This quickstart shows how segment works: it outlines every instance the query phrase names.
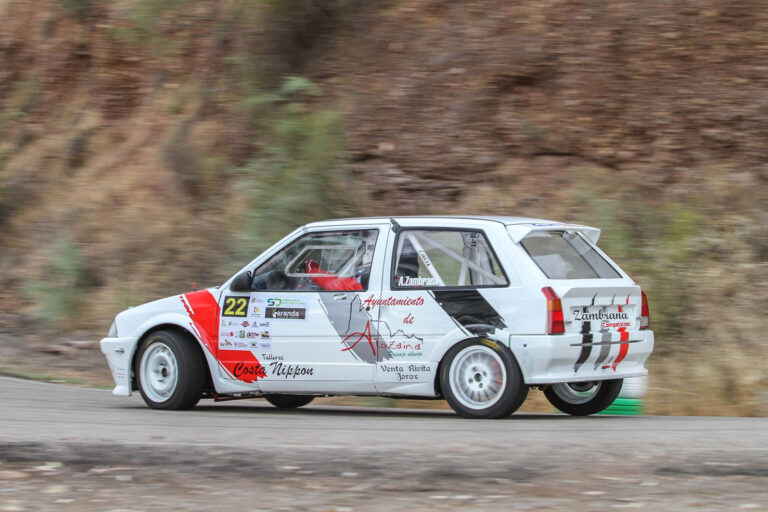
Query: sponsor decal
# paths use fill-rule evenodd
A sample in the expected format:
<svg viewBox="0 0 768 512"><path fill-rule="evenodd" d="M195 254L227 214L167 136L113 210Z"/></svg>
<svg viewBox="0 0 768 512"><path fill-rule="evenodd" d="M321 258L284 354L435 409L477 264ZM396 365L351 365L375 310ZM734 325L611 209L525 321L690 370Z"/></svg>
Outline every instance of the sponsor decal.
<svg viewBox="0 0 768 512"><path fill-rule="evenodd" d="M409 364L407 365L380 365L379 367L382 372L388 374L393 374L392 376L396 378L397 382L410 381L418 381L429 375L432 370L430 366L421 364Z"/></svg>
<svg viewBox="0 0 768 512"><path fill-rule="evenodd" d="M393 358L414 357L422 357L422 351L423 338L415 335L415 333L409 333L402 329L392 331L386 321L379 321L379 328L380 337L378 343L379 353L388 355ZM402 352L394 352L399 349Z"/></svg>
<svg viewBox="0 0 768 512"><path fill-rule="evenodd" d="M222 316L227 317L247 317L248 297L227 296L224 298Z"/></svg>
<svg viewBox="0 0 768 512"><path fill-rule="evenodd" d="M271 340L267 339L261 339L259 342L259 349L263 351L271 351Z"/></svg>
<svg viewBox="0 0 768 512"><path fill-rule="evenodd" d="M378 306L382 307L401 306L420 306L424 304L424 300L422 296L412 297L391 297L378 299L377 300L373 294L363 301L364 307L372 309Z"/></svg>
<svg viewBox="0 0 768 512"><path fill-rule="evenodd" d="M247 338L250 339L258 339L260 335L261 334L257 331L249 331L247 334Z"/></svg>
<svg viewBox="0 0 768 512"><path fill-rule="evenodd" d="M270 323L268 322L262 322L258 324L258 327L269 327Z"/></svg>
<svg viewBox="0 0 768 512"><path fill-rule="evenodd" d="M266 373L257 358L249 351L239 351L223 350L218 347L219 337L219 319L221 311L217 302L211 293L207 289L181 295L181 301L190 319L190 328L198 337L209 352L219 360L219 364L235 378L244 382L251 383L255 382L260 378L266 377Z"/></svg>
<svg viewBox="0 0 768 512"><path fill-rule="evenodd" d="M235 348L240 349L247 349L250 347L249 346L248 342L240 340L235 340L234 342Z"/></svg>
<svg viewBox="0 0 768 512"><path fill-rule="evenodd" d="M379 342L379 349L396 350L405 350L418 351L422 350L422 343L411 343L393 340L389 342Z"/></svg>
<svg viewBox="0 0 768 512"><path fill-rule="evenodd" d="M349 294L349 301L339 301L333 300L331 294L319 293L319 300L331 324L338 335L342 345L347 345L339 350L346 352L359 361L375 365L377 358L375 344L378 343L379 329L387 323L375 321L369 311L371 306L367 307L362 303L360 295L354 294ZM382 352L377 359L390 359L391 355L387 352Z"/></svg>
<svg viewBox="0 0 768 512"><path fill-rule="evenodd" d="M300 376L314 376L314 368L295 364L289 364L279 361L274 361L269 364L271 373L275 376L279 377L281 376L285 379L291 378L295 379Z"/></svg>
<svg viewBox="0 0 768 512"><path fill-rule="evenodd" d="M608 322L604 321L600 324L602 329L617 328L627 328L630 326L630 322Z"/></svg>
<svg viewBox="0 0 768 512"><path fill-rule="evenodd" d="M247 328L248 327L251 325L248 321L243 321L240 325L243 327Z"/></svg>
<svg viewBox="0 0 768 512"><path fill-rule="evenodd" d="M582 225L554 222L556 223L532 223L529 225L536 227L551 227L566 228L583 229L586 227Z"/></svg>
<svg viewBox="0 0 768 512"><path fill-rule="evenodd" d="M304 300L274 297L265 299L257 299L257 302L262 303L263 307L264 318L271 320L306 320L308 305ZM260 327L268 327L270 322L262 322Z"/></svg>
<svg viewBox="0 0 768 512"><path fill-rule="evenodd" d="M265 378L267 375L266 370L258 360L252 361L240 361L235 364L233 368L232 373L236 379L248 382L254 382L260 378Z"/></svg>
<svg viewBox="0 0 768 512"><path fill-rule="evenodd" d="M438 286L439 282L437 278L431 277L414 277L400 276L397 282L397 286L406 287Z"/></svg>
<svg viewBox="0 0 768 512"><path fill-rule="evenodd" d="M344 339L342 340L342 344L348 345L341 351L348 351L354 349L357 344L362 340L366 340L374 356L376 355L376 348L371 335L370 321L368 321L363 331L361 332L353 332Z"/></svg>
<svg viewBox="0 0 768 512"><path fill-rule="evenodd" d="M419 358L423 357L423 352L421 351L398 352L397 352L391 351L389 353L392 358L400 358L415 357L419 357Z"/></svg>
<svg viewBox="0 0 768 512"><path fill-rule="evenodd" d="M120 378L124 378L126 376L126 372L124 368L119 367L115 365L110 361L108 359L108 363L110 367L110 369L114 377L120 379Z"/></svg>
<svg viewBox="0 0 768 512"><path fill-rule="evenodd" d="M433 267L432 263L426 252L422 249L418 249L417 252L419 256L427 268L428 267Z"/></svg>
<svg viewBox="0 0 768 512"><path fill-rule="evenodd" d="M347 300L347 295L343 293L338 293L333 295L333 300Z"/></svg>
<svg viewBox="0 0 768 512"><path fill-rule="evenodd" d="M246 336L246 331L242 330L240 330L239 333L239 338L245 338Z"/></svg>
<svg viewBox="0 0 768 512"><path fill-rule="evenodd" d="M268 331L264 331L262 332L261 333L261 338L264 339L270 339L270 334Z"/></svg>
<svg viewBox="0 0 768 512"><path fill-rule="evenodd" d="M266 305L270 307L286 307L290 306L299 307L306 307L305 303L301 300L297 299L273 298L267 298L266 301Z"/></svg>
<svg viewBox="0 0 768 512"><path fill-rule="evenodd" d="M231 348L234 346L232 342L230 340L226 339L220 339L219 342L219 348L222 349L226 349Z"/></svg>
<svg viewBox="0 0 768 512"><path fill-rule="evenodd" d="M252 317L261 317L261 310L259 306L253 306L250 312Z"/></svg>
<svg viewBox="0 0 768 512"><path fill-rule="evenodd" d="M266 307L266 318L275 319L302 320L306 319L306 308L281 307Z"/></svg>
<svg viewBox="0 0 768 512"><path fill-rule="evenodd" d="M586 308L580 311L578 310L574 312L574 320L577 321L608 320L629 320L629 315L625 312L617 312L607 313L603 311L595 312L590 312L584 311Z"/></svg>
<svg viewBox="0 0 768 512"><path fill-rule="evenodd" d="M589 312L587 306L574 311L574 320L582 322L581 330L582 340L580 353L574 365L574 373L578 371L592 355L594 342L599 339L600 350L594 363L595 371L599 368L616 370L618 365L624 360L628 352L629 343L621 343L618 354L613 361L609 360L612 337L611 329L616 329L620 336L620 342L629 342L629 334L627 330L630 326L629 317L623 306L618 306L618 312L606 312L607 306L603 306L598 312ZM592 321L600 321L600 330L598 334L592 333ZM592 300L593 305L597 295L596 293Z"/></svg>

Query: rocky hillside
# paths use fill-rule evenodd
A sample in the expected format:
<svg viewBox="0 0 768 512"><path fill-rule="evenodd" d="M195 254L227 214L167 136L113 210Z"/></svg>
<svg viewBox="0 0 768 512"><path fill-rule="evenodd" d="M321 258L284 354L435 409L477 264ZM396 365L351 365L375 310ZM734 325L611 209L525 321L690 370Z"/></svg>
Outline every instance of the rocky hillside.
<svg viewBox="0 0 768 512"><path fill-rule="evenodd" d="M98 2L87 0L0 1L0 332L35 345L75 332L95 340L123 306L198 286L218 283L246 259L295 226L314 219L353 214L498 213L587 222L605 229L600 244L649 291L658 346L652 365L650 408L657 412L765 414L768 410L768 376L757 362L768 356L768 323L760 312L768 297L768 9L762 0L661 1L600 3L562 0L515 2L387 1L125 0Z"/></svg>

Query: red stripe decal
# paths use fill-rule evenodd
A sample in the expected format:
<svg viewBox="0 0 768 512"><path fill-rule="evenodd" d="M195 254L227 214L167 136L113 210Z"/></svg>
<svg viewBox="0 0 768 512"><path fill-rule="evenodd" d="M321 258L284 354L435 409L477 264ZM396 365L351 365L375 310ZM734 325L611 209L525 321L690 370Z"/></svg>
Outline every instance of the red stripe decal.
<svg viewBox="0 0 768 512"><path fill-rule="evenodd" d="M207 290L201 290L183 295L181 300L202 342L207 349L235 378L244 382L252 383L266 376L266 371L256 357L249 351L218 350L219 326L220 309L213 295Z"/></svg>
<svg viewBox="0 0 768 512"><path fill-rule="evenodd" d="M623 360L626 356L628 352L629 344L627 343L621 343L619 353L612 366L612 370L616 371L617 367ZM624 342L629 340L629 334L626 330L626 327L622 327L617 330L620 332L620 341Z"/></svg>
<svg viewBox="0 0 768 512"><path fill-rule="evenodd" d="M207 290L202 290L182 295L182 302L204 345L213 356L216 357L217 351L219 328L218 322L219 314L219 307L213 295Z"/></svg>

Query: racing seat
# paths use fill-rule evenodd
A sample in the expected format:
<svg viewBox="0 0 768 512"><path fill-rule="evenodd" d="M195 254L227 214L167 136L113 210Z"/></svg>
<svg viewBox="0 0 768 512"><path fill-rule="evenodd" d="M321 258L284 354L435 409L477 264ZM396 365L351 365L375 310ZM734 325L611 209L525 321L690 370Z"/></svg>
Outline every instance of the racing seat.
<svg viewBox="0 0 768 512"><path fill-rule="evenodd" d="M324 290L331 291L359 291L364 289L357 279L352 277L312 277L311 274L328 274L328 272L321 268L318 262L307 258L305 265L307 274L310 274L310 278L315 285Z"/></svg>

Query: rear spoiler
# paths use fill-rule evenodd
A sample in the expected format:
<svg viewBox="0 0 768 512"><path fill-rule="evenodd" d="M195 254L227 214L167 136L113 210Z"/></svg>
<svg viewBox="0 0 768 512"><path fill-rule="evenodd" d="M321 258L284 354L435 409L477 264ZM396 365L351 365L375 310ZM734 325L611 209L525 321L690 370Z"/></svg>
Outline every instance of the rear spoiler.
<svg viewBox="0 0 768 512"><path fill-rule="evenodd" d="M600 237L601 230L597 228L582 225L553 222L537 223L515 224L507 225L507 230L512 240L516 243L518 243L532 232L541 231L555 231L580 232L585 236L595 245Z"/></svg>

